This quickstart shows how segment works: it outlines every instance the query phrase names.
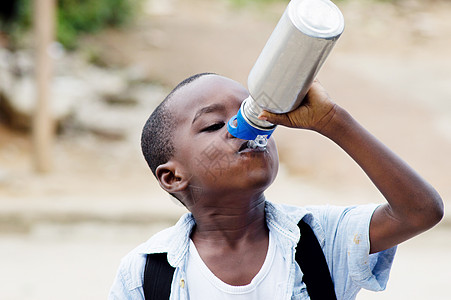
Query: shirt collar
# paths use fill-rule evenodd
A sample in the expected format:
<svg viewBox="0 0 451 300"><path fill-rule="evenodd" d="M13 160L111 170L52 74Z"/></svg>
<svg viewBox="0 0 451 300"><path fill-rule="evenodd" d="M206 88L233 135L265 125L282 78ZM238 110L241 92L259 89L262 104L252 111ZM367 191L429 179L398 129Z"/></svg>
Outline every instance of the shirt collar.
<svg viewBox="0 0 451 300"><path fill-rule="evenodd" d="M179 266L188 251L190 235L195 224L194 216L190 213L185 213L175 225L156 234L143 244L137 248L137 252L141 254L162 253L168 253L168 262L174 267ZM292 245L296 246L300 237L299 227L297 225L301 219L311 226L321 246L325 243L324 233L318 221L313 217L312 213L305 208L278 204L266 201L265 209L266 215L266 220L269 228L276 231L289 240Z"/></svg>
<svg viewBox="0 0 451 300"><path fill-rule="evenodd" d="M293 246L296 246L300 238L300 231L298 226L299 220L304 220L313 230L318 240L321 247L323 247L325 243L325 234L322 227L318 221L309 210L303 207L294 206L282 204L278 204L266 201L266 216L268 227L272 230L276 230L284 236L291 242Z"/></svg>

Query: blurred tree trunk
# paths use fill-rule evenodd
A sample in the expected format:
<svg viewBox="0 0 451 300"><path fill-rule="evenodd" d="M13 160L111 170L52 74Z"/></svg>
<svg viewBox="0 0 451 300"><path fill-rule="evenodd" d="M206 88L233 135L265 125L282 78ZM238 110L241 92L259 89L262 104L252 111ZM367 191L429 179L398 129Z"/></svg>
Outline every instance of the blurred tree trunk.
<svg viewBox="0 0 451 300"><path fill-rule="evenodd" d="M35 49L36 61L35 67L37 88L35 113L34 113L32 134L33 142L33 157L34 167L37 172L41 173L50 171L51 167L51 156L55 127L51 111L51 91L50 86L52 75L52 60L49 54L50 45L54 41L55 27L55 0L34 0Z"/></svg>

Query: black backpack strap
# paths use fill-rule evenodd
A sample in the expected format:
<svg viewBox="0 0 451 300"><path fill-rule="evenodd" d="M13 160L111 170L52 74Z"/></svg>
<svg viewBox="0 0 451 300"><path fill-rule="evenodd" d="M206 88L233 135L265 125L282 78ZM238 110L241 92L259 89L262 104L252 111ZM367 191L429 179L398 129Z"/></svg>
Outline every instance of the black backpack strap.
<svg viewBox="0 0 451 300"><path fill-rule="evenodd" d="M175 269L175 268L170 265L167 260L167 253L155 253L153 254L148 254L147 256L145 268L144 272L143 285L144 295L146 300L168 300L170 296L171 290L171 286Z"/></svg>
<svg viewBox="0 0 451 300"><path fill-rule="evenodd" d="M301 234L301 236L296 249L295 259L304 274L303 281L306 285L307 291L312 300L336 300L336 297L333 284L331 277L324 254L318 241L313 231L309 225L302 220L298 224Z"/></svg>

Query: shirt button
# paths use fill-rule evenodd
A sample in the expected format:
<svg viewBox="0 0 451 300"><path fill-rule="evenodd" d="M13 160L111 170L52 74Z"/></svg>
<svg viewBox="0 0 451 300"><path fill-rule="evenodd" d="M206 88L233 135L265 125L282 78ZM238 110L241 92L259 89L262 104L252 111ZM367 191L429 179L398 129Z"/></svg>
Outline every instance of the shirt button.
<svg viewBox="0 0 451 300"><path fill-rule="evenodd" d="M185 283L184 279L181 279L180 282L180 287L183 288L184 288L185 284Z"/></svg>

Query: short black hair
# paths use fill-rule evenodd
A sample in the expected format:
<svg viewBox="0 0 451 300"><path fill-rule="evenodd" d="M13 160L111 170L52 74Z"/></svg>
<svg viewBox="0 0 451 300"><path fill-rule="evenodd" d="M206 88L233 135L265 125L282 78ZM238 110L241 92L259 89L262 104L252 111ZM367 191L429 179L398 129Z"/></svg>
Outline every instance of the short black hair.
<svg viewBox="0 0 451 300"><path fill-rule="evenodd" d="M199 78L206 75L217 75L214 73L205 72L193 75L185 79L176 86L154 110L143 127L141 138L141 146L144 157L153 174L156 176L156 168L160 165L165 163L171 159L174 153L173 137L174 123L172 114L168 106L168 102L176 91Z"/></svg>

